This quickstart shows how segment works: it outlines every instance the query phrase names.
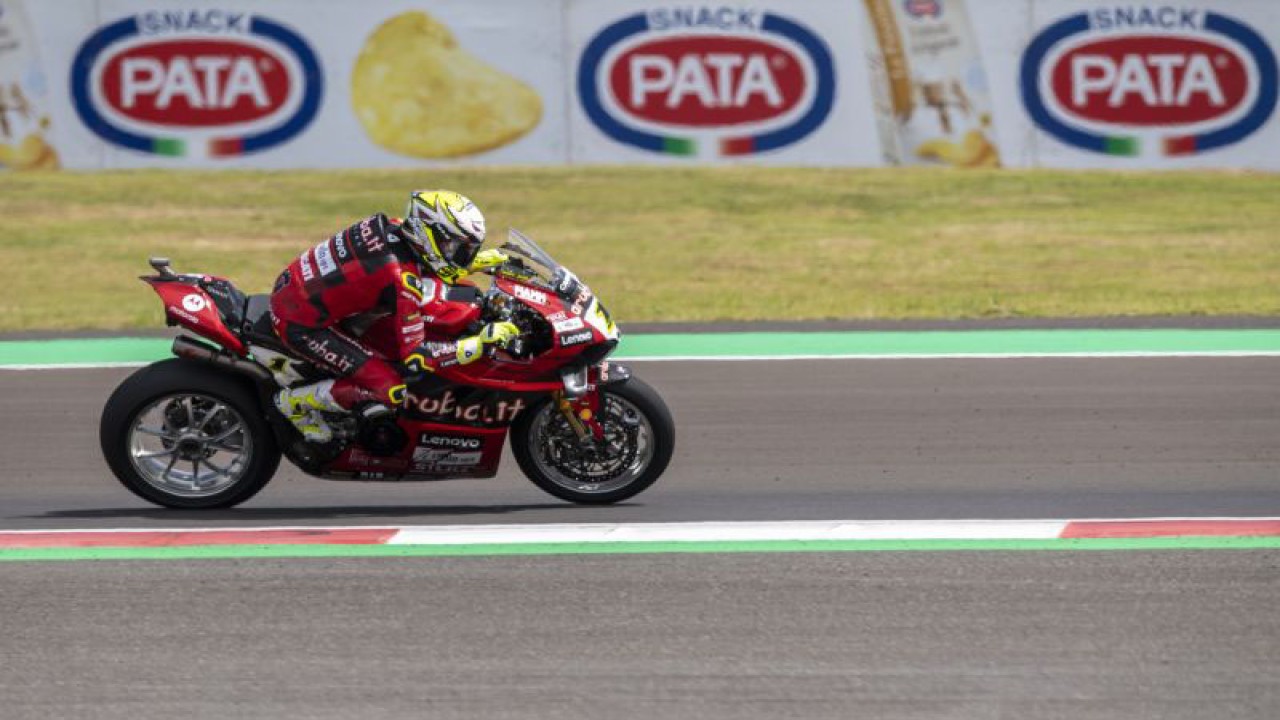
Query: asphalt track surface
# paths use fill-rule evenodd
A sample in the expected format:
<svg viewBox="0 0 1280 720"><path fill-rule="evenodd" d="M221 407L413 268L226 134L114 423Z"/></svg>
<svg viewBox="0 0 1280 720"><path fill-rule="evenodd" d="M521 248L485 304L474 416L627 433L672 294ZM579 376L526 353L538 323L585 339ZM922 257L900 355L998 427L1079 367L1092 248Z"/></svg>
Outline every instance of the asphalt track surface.
<svg viewBox="0 0 1280 720"><path fill-rule="evenodd" d="M209 513L178 513L148 506L120 487L108 473L97 449L97 420L105 398L130 369L0 371L0 456L5 464L0 489L0 529L281 525L487 523L980 518L1031 518L1280 515L1280 358L1226 358L930 360L638 363L632 367L665 395L678 427L678 452L667 474L653 489L624 505L596 508L565 505L525 481L512 461L492 480L403 485L320 481L285 466L264 492L239 509Z"/></svg>
<svg viewBox="0 0 1280 720"><path fill-rule="evenodd" d="M1280 554L1272 550L959 552L145 561L0 564L0 636L7 663L0 677L0 717L535 717L1272 718L1280 716L1280 612L1276 608ZM148 507L114 484L98 456L95 427L102 401L129 369L0 372L0 529L845 519L1280 516L1280 359L1273 358L1084 359L635 363L636 370L667 397L677 421L680 447L666 478L629 504L608 508L573 508L542 495L509 465L494 480L406 486L319 482L289 469L242 509L213 513L177 513Z"/></svg>

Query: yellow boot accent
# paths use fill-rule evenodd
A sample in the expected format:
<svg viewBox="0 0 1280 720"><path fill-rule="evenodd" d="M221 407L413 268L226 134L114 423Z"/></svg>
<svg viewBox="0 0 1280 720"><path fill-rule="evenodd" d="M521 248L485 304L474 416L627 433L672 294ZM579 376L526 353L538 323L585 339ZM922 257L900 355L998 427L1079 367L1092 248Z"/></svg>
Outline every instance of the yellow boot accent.
<svg viewBox="0 0 1280 720"><path fill-rule="evenodd" d="M299 431L307 441L321 443L330 441L333 435L332 430L321 414L322 411L333 412L346 412L333 399L330 391L334 380L326 380L297 388L281 390L274 399L277 408Z"/></svg>

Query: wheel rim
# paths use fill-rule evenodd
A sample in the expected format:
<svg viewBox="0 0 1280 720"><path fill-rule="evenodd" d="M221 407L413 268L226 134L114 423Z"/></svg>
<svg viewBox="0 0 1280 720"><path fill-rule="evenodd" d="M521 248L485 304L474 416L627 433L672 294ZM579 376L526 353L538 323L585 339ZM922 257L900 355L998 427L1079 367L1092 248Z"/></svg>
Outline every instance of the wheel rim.
<svg viewBox="0 0 1280 720"><path fill-rule="evenodd" d="M623 397L607 393L602 396L601 408L596 418L604 430L605 440L582 446L568 421L553 403L546 403L530 425L529 443L534 463L543 476L559 486L577 493L596 495L610 493L625 487L640 478L648 468L654 456L654 432L649 419L637 406Z"/></svg>
<svg viewBox="0 0 1280 720"><path fill-rule="evenodd" d="M242 415L228 404L213 397L196 393L182 393L163 397L152 402L137 415L129 432L130 461L141 479L154 488L169 495L190 498L206 497L220 493L243 478L253 454L252 438Z"/></svg>

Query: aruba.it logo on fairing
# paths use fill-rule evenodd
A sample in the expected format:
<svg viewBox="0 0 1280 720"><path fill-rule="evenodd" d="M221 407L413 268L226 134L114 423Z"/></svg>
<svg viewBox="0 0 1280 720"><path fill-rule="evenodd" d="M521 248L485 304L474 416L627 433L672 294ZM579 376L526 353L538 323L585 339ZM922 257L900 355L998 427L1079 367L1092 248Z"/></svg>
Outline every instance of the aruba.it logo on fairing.
<svg viewBox="0 0 1280 720"><path fill-rule="evenodd" d="M651 152L685 156L704 154L738 156L780 149L803 139L823 125L831 111L835 92L835 72L829 47L816 33L798 22L770 11L736 7L692 7L654 10L625 16L606 26L590 40L580 57L577 80L579 98L588 120L613 141Z"/></svg>
<svg viewBox="0 0 1280 720"><path fill-rule="evenodd" d="M262 151L286 142L302 131L317 115L323 90L323 73L314 51L292 28L270 19L244 11L183 9L171 11L149 11L108 23L84 41L76 53L69 78L74 106L84 125L105 141L124 148L157 155L224 158Z"/></svg>
<svg viewBox="0 0 1280 720"><path fill-rule="evenodd" d="M1046 27L1028 46L1021 64L1021 87L1024 105L1036 125L1062 142L1080 149L1119 156L1161 155L1184 156L1224 147L1244 139L1266 124L1277 104L1277 62L1274 52L1256 31L1241 21L1217 12L1194 8L1166 6L1118 6L1068 16Z"/></svg>

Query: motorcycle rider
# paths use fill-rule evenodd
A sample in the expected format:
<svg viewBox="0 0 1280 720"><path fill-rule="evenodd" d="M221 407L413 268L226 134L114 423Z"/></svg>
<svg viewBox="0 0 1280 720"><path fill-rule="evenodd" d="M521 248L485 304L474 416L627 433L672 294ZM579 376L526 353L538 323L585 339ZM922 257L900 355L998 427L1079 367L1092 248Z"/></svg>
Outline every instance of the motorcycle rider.
<svg viewBox="0 0 1280 720"><path fill-rule="evenodd" d="M436 315L431 304L443 301L444 289L474 271L503 263L508 258L498 250L479 251L485 237L485 220L479 209L465 197L449 190L413 191L402 222L378 213L354 224L299 256L278 277L271 296L272 323L277 336L293 351L337 377L280 392L275 397L276 406L310 442L324 443L332 439L332 431L319 412L356 412L370 419L386 416L406 399L405 373L431 372L454 365L465 365L481 357L485 345L505 346L520 333L510 321L486 324L478 334L447 343L424 343L425 319ZM388 316L395 327L395 363L381 358L367 344L338 328L343 320L369 320Z"/></svg>

